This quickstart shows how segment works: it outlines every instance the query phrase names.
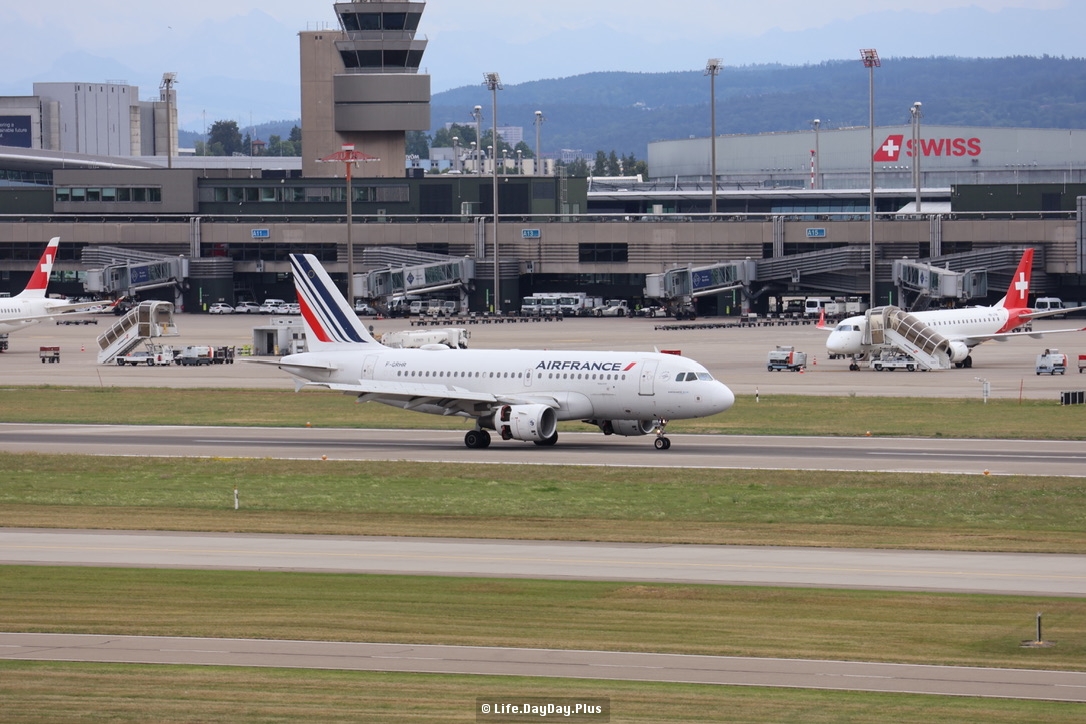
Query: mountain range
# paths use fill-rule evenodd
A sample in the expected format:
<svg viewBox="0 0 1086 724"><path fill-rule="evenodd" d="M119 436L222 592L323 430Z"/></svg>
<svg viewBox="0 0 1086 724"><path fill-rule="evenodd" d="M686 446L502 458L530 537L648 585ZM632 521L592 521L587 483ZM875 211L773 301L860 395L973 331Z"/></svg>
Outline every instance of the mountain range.
<svg viewBox="0 0 1086 724"><path fill-rule="evenodd" d="M545 118L541 132L544 155L553 156L561 149L577 149L590 156L599 150L645 158L649 141L710 136L710 79L700 71L659 73L603 72L510 85L497 93L499 126L522 126L528 147L535 147L534 113L541 109ZM886 58L874 72L875 125L904 124L910 122L910 108L915 101L923 102L924 123L989 127L1086 128L1086 59L1043 56L982 59L950 57L916 58ZM858 59L798 66L762 65L724 68L715 80L717 133L721 135L796 131L810 128L810 120L819 118L823 129L868 125L869 72ZM452 89L432 95L432 132L448 123L473 124L470 112L475 105L483 106L483 131L491 126L492 93L480 84ZM272 133L286 137L297 120L255 125L254 136L265 139Z"/></svg>

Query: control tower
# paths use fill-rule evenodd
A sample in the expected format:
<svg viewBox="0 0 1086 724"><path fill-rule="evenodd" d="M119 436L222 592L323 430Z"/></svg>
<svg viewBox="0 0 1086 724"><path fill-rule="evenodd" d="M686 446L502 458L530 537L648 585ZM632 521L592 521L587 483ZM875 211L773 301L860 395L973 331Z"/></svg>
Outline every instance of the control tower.
<svg viewBox="0 0 1086 724"><path fill-rule="evenodd" d="M430 75L418 73L427 41L415 36L426 2L414 1L358 0L334 3L341 29L300 32L301 121L304 177L341 176L344 168L320 163L316 160L341 150L343 144L353 144L356 150L381 160L357 165L352 175L359 177L404 177L406 132L430 130Z"/></svg>

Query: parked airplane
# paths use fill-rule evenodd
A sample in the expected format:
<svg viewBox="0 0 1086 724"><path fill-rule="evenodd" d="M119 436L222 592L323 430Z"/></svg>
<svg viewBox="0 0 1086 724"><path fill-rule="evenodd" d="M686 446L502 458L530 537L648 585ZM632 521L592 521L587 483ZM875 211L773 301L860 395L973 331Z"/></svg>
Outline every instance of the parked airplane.
<svg viewBox="0 0 1086 724"><path fill-rule="evenodd" d="M1015 330L1033 319L1086 309L1082 307L1044 311L1033 310L1027 305L1034 249L1028 248L1024 252L1004 297L993 306L983 306L914 312L906 315L921 323L913 329L929 336L935 349L946 356L956 367L970 368L972 364L971 349L983 342L993 339L1003 341L1014 336L1028 336L1039 338L1047 334L1084 331L1084 328L1063 329L1040 332ZM879 318L880 309L874 309L867 314L846 318L831 331L827 340L827 349L830 354L854 356L867 354L880 345L871 343L869 324L872 317ZM849 369L859 369L854 360ZM818 325L825 329L822 319Z"/></svg>
<svg viewBox="0 0 1086 724"><path fill-rule="evenodd" d="M16 296L0 300L0 334L15 332L42 321L52 319L64 313L87 308L91 305L86 302L74 303L46 297L46 291L60 238L54 236L49 242L25 289Z"/></svg>
<svg viewBox="0 0 1086 724"><path fill-rule="evenodd" d="M606 434L630 436L656 433L655 448L668 450L671 441L663 434L668 420L705 417L727 410L734 402L733 392L694 360L673 354L632 352L452 349L440 344L413 349L384 347L373 339L314 256L291 254L291 262L309 350L271 361L296 379L296 390L311 384L358 396L360 402L373 401L409 410L475 419L475 426L464 435L468 448L487 448L493 429L503 440L516 439L546 446L556 444L558 421L581 420L597 426Z"/></svg>

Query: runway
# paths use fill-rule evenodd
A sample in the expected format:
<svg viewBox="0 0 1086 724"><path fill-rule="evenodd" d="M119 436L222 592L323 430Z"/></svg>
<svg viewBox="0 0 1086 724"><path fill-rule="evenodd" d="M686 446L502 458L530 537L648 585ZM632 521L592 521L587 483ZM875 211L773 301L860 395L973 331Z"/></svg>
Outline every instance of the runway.
<svg viewBox="0 0 1086 724"><path fill-rule="evenodd" d="M799 688L1050 700L1065 702L1086 702L1086 673L850 662L618 652L426 645L57 634L0 634L0 659L187 665L274 667L509 676L543 676L564 678Z"/></svg>
<svg viewBox="0 0 1086 724"><path fill-rule="evenodd" d="M619 466L638 467L879 471L980 474L1079 476L1086 467L1086 444L1072 441L744 436L736 435L670 435L674 445L666 452L654 449L651 436L625 438L594 433L561 433L558 445L549 448L516 441L496 441L484 451L465 448L461 431L314 428L271 428L29 424L0 424L0 450L11 452L67 453L174 457L207 456L294 459L368 460L372 461L409 460L427 462Z"/></svg>

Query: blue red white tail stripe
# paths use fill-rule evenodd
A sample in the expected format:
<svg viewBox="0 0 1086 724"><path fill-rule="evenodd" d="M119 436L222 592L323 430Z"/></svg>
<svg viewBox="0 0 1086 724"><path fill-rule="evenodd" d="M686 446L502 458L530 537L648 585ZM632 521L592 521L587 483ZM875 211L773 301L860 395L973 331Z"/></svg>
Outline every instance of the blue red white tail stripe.
<svg viewBox="0 0 1086 724"><path fill-rule="evenodd" d="M307 335L311 345L315 342L330 344L367 344L374 341L348 305L346 299L332 283L330 278L314 256L291 254L291 260L300 310L307 329Z"/></svg>

